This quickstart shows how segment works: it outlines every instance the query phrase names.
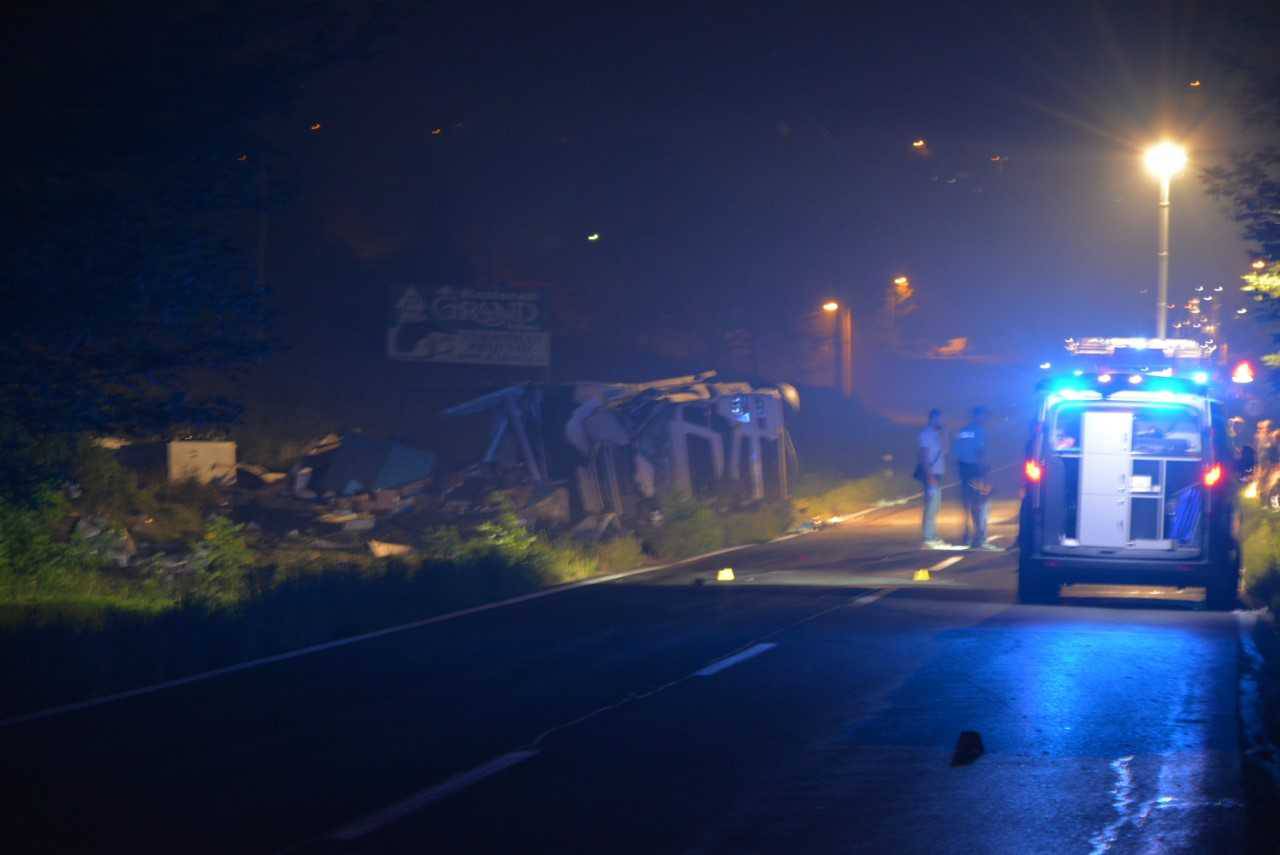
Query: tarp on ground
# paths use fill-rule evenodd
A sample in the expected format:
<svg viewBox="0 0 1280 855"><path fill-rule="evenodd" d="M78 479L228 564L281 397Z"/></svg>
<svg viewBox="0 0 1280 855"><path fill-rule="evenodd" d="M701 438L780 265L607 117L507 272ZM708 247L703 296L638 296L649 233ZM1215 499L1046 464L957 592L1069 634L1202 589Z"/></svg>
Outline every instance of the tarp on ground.
<svg viewBox="0 0 1280 855"><path fill-rule="evenodd" d="M432 452L416 449L398 442L367 437L360 434L351 434L343 437L340 447L321 455L312 465L315 470L308 487L320 493L333 492L342 496L382 489L391 489L432 477L435 466L435 456Z"/></svg>

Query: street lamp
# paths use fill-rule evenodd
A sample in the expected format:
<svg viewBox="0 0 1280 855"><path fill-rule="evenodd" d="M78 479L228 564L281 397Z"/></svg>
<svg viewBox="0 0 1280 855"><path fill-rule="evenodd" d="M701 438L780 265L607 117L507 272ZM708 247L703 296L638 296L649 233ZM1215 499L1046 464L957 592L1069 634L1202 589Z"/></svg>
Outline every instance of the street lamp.
<svg viewBox="0 0 1280 855"><path fill-rule="evenodd" d="M835 384L845 398L851 398L853 394L852 356L853 342L852 313L851 309L834 300L828 300L821 305L822 311L828 315L834 315L831 341L833 346L835 361Z"/></svg>
<svg viewBox="0 0 1280 855"><path fill-rule="evenodd" d="M1156 336L1161 339L1165 338L1166 327L1169 255L1170 189L1171 179L1185 168L1187 161L1186 148L1167 141L1163 141L1147 149L1144 156L1145 167L1160 183L1158 210L1158 247L1157 252L1158 280Z"/></svg>

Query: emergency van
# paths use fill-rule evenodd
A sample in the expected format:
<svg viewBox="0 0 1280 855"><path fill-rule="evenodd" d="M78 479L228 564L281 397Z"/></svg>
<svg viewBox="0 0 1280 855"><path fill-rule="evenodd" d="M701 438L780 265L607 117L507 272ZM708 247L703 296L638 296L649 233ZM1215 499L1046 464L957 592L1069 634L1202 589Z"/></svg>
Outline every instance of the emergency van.
<svg viewBox="0 0 1280 855"><path fill-rule="evenodd" d="M1231 609L1235 603L1241 565L1236 502L1237 482L1253 470L1253 450L1234 452L1222 401L1215 393L1211 346L1187 340L1087 339L1068 342L1072 363L1067 371L1040 382L1037 410L1024 463L1024 493L1020 514L1018 591L1021 602L1046 603L1057 600L1061 586L1082 583L1112 583L1204 588L1209 609Z"/></svg>

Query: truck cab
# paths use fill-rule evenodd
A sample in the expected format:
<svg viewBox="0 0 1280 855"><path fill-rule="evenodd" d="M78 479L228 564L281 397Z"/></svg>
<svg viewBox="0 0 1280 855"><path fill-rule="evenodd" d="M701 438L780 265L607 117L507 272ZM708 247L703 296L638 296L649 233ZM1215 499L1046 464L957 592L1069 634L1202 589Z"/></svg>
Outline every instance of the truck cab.
<svg viewBox="0 0 1280 855"><path fill-rule="evenodd" d="M1222 402L1215 397L1210 372L1195 363L1172 366L1152 358L1172 349L1143 347L1137 359L1121 359L1113 346L1100 367L1078 369L1040 384L1037 414L1027 446L1019 536L1019 597L1022 602L1045 603L1056 600L1061 586L1077 583L1145 584L1204 588L1209 608L1228 609L1234 607L1240 572L1235 480L1252 464L1236 458Z"/></svg>

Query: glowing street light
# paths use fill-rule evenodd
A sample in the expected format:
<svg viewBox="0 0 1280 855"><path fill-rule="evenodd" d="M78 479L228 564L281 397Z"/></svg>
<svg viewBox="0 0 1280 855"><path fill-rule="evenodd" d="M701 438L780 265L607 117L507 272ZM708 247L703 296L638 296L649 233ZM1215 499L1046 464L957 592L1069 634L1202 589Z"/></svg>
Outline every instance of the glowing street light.
<svg viewBox="0 0 1280 855"><path fill-rule="evenodd" d="M1147 149L1144 155L1144 162L1148 171L1155 177L1163 181L1169 180L1179 173L1186 167L1188 159L1185 148L1171 142L1163 141Z"/></svg>
<svg viewBox="0 0 1280 855"><path fill-rule="evenodd" d="M822 304L822 310L827 313L833 313L839 310L839 304L835 301L828 301Z"/></svg>
<svg viewBox="0 0 1280 855"><path fill-rule="evenodd" d="M914 140L911 144L914 149L919 150L923 150L927 144L924 138L919 138Z"/></svg>
<svg viewBox="0 0 1280 855"><path fill-rule="evenodd" d="M909 281L908 277L904 276L898 276L893 279L893 284L900 286L907 285Z"/></svg>
<svg viewBox="0 0 1280 855"><path fill-rule="evenodd" d="M1266 265L1266 261L1259 259L1252 262L1251 265L1252 269L1257 270L1262 270Z"/></svg>
<svg viewBox="0 0 1280 855"><path fill-rule="evenodd" d="M592 232L585 237L590 242L597 242L600 238L600 233Z"/></svg>
<svg viewBox="0 0 1280 855"><path fill-rule="evenodd" d="M1144 159L1147 170L1159 180L1157 269L1158 281L1156 337L1163 339L1166 335L1169 249L1170 186L1172 178L1186 167L1188 158L1185 148L1168 141L1163 141L1151 147L1145 152Z"/></svg>

